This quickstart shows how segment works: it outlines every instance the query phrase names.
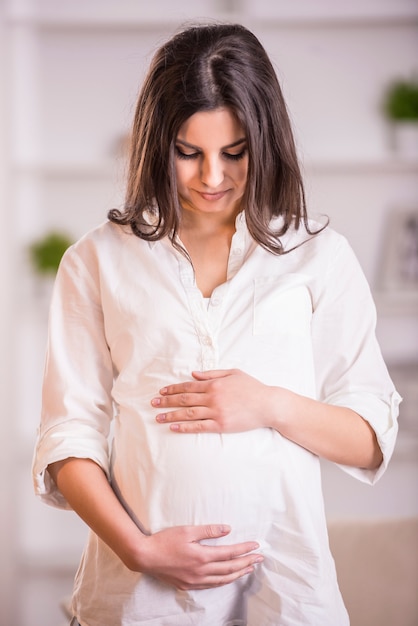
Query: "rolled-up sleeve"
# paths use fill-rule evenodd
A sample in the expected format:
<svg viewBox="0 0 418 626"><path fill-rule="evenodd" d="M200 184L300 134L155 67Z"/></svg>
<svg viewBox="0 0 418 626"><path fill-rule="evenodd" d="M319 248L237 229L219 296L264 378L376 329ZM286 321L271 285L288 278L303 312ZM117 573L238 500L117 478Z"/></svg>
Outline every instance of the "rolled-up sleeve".
<svg viewBox="0 0 418 626"><path fill-rule="evenodd" d="M341 465L343 470L364 482L372 484L382 476L393 453L398 429L397 420L401 398L395 389L386 367L375 335L376 321L376 312L369 286L354 254L346 240L339 236L330 252L326 273L327 277L314 305L312 328L317 379L317 393L320 400L327 403L352 409L368 422L375 433L384 458L382 464L375 471Z"/></svg>
<svg viewBox="0 0 418 626"><path fill-rule="evenodd" d="M48 464L72 457L93 459L109 476L109 457L108 440L113 412L111 393L113 378L113 368L105 335L100 293L100 282L94 274L94 263L89 263L89 271L73 246L64 255L56 279L50 310L47 348L42 397L42 414L32 467L35 492L48 504L61 508L70 508L46 470Z"/></svg>

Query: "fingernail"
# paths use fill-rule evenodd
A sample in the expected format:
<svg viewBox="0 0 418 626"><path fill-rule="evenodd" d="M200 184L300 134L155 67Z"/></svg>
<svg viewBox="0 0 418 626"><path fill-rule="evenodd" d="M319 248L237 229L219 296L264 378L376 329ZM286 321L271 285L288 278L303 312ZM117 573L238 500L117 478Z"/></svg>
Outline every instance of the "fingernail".
<svg viewBox="0 0 418 626"><path fill-rule="evenodd" d="M166 414L160 414L156 416L156 420L159 422L164 422L166 419Z"/></svg>
<svg viewBox="0 0 418 626"><path fill-rule="evenodd" d="M255 559L254 563L260 563L264 561L264 558L261 556L259 556L259 557Z"/></svg>
<svg viewBox="0 0 418 626"><path fill-rule="evenodd" d="M160 398L154 398L153 400L152 398L151 404L154 406L159 406L161 402Z"/></svg>
<svg viewBox="0 0 418 626"><path fill-rule="evenodd" d="M180 429L180 425L178 424L172 424L170 427L171 430L174 431L178 431Z"/></svg>
<svg viewBox="0 0 418 626"><path fill-rule="evenodd" d="M161 389L160 388L160 393L161 395L165 395L167 392L167 388L165 387Z"/></svg>

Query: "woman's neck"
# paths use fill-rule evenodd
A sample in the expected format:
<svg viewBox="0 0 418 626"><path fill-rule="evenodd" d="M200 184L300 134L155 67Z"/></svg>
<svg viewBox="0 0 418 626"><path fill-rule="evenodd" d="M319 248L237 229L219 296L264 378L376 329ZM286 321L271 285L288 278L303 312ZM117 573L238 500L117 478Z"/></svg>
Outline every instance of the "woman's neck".
<svg viewBox="0 0 418 626"><path fill-rule="evenodd" d="M222 213L200 213L188 210L183 210L182 218L179 231L181 237L191 235L200 239L210 238L218 236L222 237L227 233L235 232L235 224L237 215L240 211L234 211L228 214Z"/></svg>
<svg viewBox="0 0 418 626"><path fill-rule="evenodd" d="M215 288L226 281L229 255L232 238L235 232L235 220L215 219L202 219L185 219L180 228L179 236L191 259L196 277L196 282L204 297L209 297ZM213 214L209 217L214 218Z"/></svg>

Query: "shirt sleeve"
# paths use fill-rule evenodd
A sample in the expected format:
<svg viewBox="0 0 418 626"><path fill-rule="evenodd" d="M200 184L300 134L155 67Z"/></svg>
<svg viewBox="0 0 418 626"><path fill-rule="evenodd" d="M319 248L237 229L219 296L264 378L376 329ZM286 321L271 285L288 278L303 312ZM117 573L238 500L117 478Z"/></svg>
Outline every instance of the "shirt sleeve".
<svg viewBox="0 0 418 626"><path fill-rule="evenodd" d="M47 349L42 396L42 413L32 468L35 493L50 505L62 508L70 508L46 470L50 463L72 457L93 459L109 477L108 439L113 411L111 392L113 380L113 369L104 329L103 313L100 301L99 280L85 265L74 247L67 250L62 260L55 283L50 310Z"/></svg>
<svg viewBox="0 0 418 626"><path fill-rule="evenodd" d="M345 238L339 236L331 247L323 282L313 311L312 328L318 399L326 403L350 408L363 417L373 428L383 455L383 462L376 471L340 465L343 470L362 481L373 484L382 476L393 453L398 429L397 420L401 398L395 389L384 362L376 337L376 312L369 286L354 254Z"/></svg>

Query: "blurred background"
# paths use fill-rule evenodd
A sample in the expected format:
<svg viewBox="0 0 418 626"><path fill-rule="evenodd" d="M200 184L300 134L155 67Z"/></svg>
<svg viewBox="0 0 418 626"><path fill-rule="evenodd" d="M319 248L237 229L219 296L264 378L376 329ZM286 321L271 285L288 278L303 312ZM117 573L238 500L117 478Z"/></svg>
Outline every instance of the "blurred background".
<svg viewBox="0 0 418 626"><path fill-rule="evenodd" d="M403 398L400 435L391 466L379 484L372 489L345 476L340 469L324 463L324 488L328 520L410 519L418 514L418 0L143 0L0 0L0 208L3 221L0 229L1 281L0 365L1 369L0 461L1 499L0 534L0 626L59 626L67 622L59 603L69 595L86 532L73 513L49 509L34 498L29 470L39 416L48 305L56 257L65 245L105 219L109 208L120 206L123 198L126 142L137 93L153 51L184 22L205 19L242 22L262 40L274 63L290 109L305 177L310 213L327 214L333 227L347 236L360 261L374 293L378 311L378 337L389 368Z"/></svg>

